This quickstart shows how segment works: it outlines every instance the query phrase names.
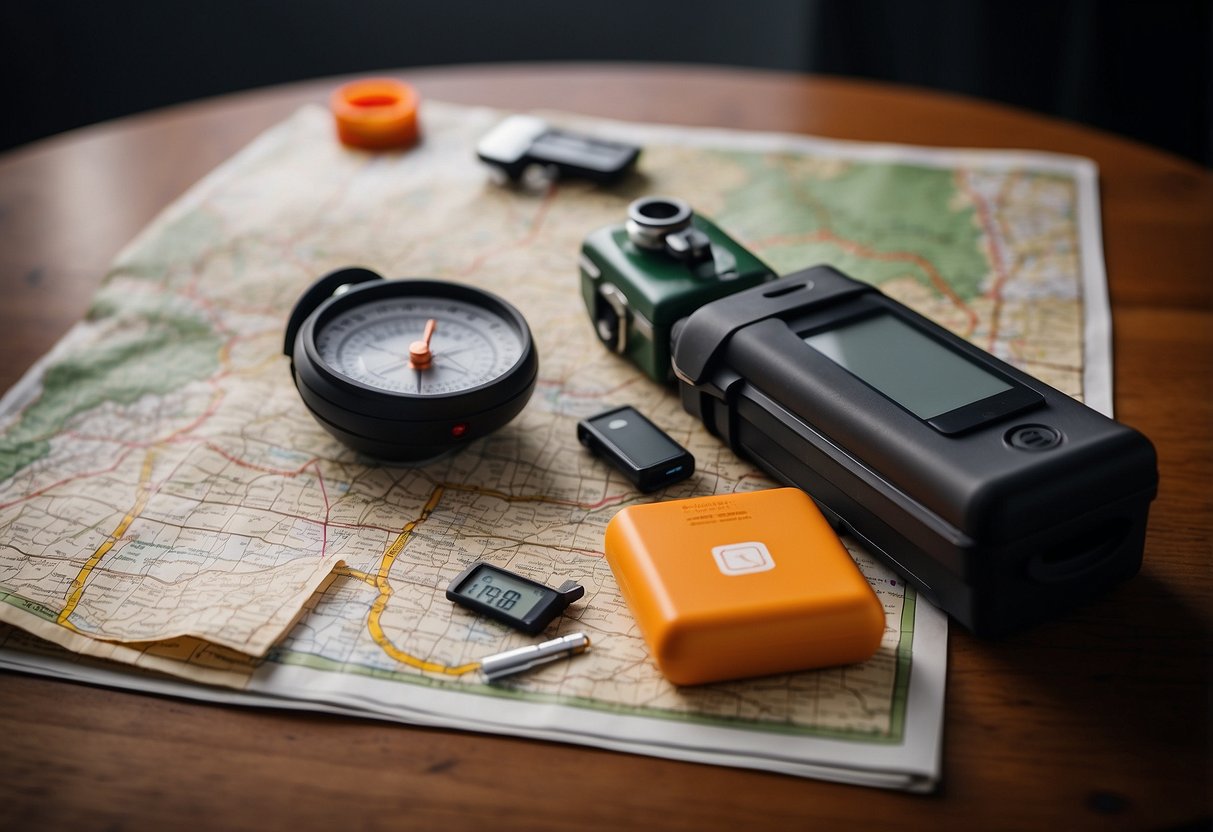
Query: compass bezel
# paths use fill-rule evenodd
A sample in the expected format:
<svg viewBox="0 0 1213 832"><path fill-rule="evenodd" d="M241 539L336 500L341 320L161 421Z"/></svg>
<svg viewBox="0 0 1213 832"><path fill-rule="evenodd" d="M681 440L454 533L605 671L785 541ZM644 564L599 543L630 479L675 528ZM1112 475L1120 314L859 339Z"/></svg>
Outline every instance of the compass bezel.
<svg viewBox="0 0 1213 832"><path fill-rule="evenodd" d="M464 284L426 278L384 279L367 270L350 269L323 278L315 286L332 285L346 271L354 277L342 292L328 295L312 311L295 309L287 335L301 312L307 316L298 326L291 352L292 372L298 391L317 422L334 437L358 451L374 457L397 460L425 459L437 456L497 430L519 414L529 400L537 379L538 359L531 332L524 317L513 305L491 292ZM490 380L464 390L442 393L419 393L384 389L352 378L325 362L316 345L316 334L335 317L363 305L404 298L428 298L456 300L488 311L510 324L521 343L521 355L508 369ZM315 302L314 292L310 291L303 296Z"/></svg>

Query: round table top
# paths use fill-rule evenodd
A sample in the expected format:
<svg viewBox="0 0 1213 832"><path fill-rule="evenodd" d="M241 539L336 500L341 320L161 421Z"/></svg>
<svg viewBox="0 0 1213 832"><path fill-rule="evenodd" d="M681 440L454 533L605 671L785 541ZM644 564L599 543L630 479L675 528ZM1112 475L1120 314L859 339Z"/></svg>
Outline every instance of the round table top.
<svg viewBox="0 0 1213 832"><path fill-rule="evenodd" d="M291 823L292 828L408 825L457 828L495 824L502 810L536 828L802 828L814 819L862 826L1113 828L1169 827L1209 817L1211 573L1213 542L1213 180L1209 171L1165 153L1077 125L981 101L876 83L733 68L656 65L550 64L452 67L400 71L427 100L573 112L638 121L803 133L836 138L956 147L1021 148L1086 156L1099 167L1103 233L1113 318L1116 416L1150 436L1159 451L1160 493L1152 507L1143 574L1074 615L999 643L980 642L957 627L950 633L941 791L925 797L531 741L317 715L223 707L0 673L0 729L9 746L0 765L6 816L29 823L154 826L194 821L216 829ZM6 389L83 314L111 259L160 209L263 130L305 103L322 103L341 79L322 79L195 102L85 128L0 154L0 277L8 300L0 309L0 389Z"/></svg>

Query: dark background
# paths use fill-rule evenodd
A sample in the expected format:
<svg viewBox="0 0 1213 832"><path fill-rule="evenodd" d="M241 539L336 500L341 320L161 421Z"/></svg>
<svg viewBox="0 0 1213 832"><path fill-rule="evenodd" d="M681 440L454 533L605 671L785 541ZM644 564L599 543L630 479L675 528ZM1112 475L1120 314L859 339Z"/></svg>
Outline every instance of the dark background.
<svg viewBox="0 0 1213 832"><path fill-rule="evenodd" d="M200 97L310 77L439 64L503 61L598 60L717 63L879 79L978 96L1089 124L1213 165L1213 0L688 0L478 0L194 0L106 0L100 3L5 0L0 4L0 74L6 99L0 135L0 150L88 123Z"/></svg>

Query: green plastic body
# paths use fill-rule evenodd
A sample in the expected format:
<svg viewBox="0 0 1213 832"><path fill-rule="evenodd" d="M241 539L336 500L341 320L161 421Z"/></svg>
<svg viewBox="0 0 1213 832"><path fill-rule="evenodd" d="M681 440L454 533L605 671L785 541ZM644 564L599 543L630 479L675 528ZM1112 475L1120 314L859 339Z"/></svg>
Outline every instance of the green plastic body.
<svg viewBox="0 0 1213 832"><path fill-rule="evenodd" d="M712 260L692 266L662 252L641 249L629 240L623 223L601 228L588 235L582 245L580 271L582 296L592 323L595 319L600 289L604 284L614 285L626 298L628 309L625 324L627 330L622 354L655 381L665 384L671 381L670 336L673 325L706 303L776 278L769 267L709 220L695 214L692 223L707 235L711 243Z"/></svg>

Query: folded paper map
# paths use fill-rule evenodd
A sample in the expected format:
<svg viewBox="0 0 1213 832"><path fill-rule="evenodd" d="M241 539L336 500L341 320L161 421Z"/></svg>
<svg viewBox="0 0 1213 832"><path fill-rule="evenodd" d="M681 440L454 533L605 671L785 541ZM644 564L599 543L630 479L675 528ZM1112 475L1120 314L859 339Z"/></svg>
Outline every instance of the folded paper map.
<svg viewBox="0 0 1213 832"><path fill-rule="evenodd" d="M117 258L86 318L0 404L0 619L4 666L205 698L338 710L426 724L557 739L631 751L903 788L929 788L938 778L947 621L880 561L844 541L886 607L887 626L881 651L863 665L686 688L667 683L652 663L602 554L603 529L616 510L639 502L767 488L774 483L705 432L668 391L599 345L578 293L577 253L588 231L623 220L628 202L648 193L682 197L782 273L825 261L863 279L1027 371L1108 411L1107 316L1093 166L1084 160L1027 153L929 150L548 117L560 124L645 145L637 174L611 190L567 181L538 192L497 186L477 162L472 148L502 113L426 103L424 143L410 151L375 154L342 147L324 110L306 109L270 131L176 202ZM432 277L472 284L503 295L527 316L540 354L540 379L527 409L502 431L420 468L381 464L346 449L315 424L297 394L281 347L286 316L299 294L321 274L348 265L363 265L390 277ZM490 686L474 668L481 657L535 641L446 601L445 585L478 558L552 585L575 579L587 592L545 636L584 630L594 645L587 654ZM696 475L658 495L644 495L576 442L575 422L612 405L633 404L696 456Z"/></svg>

